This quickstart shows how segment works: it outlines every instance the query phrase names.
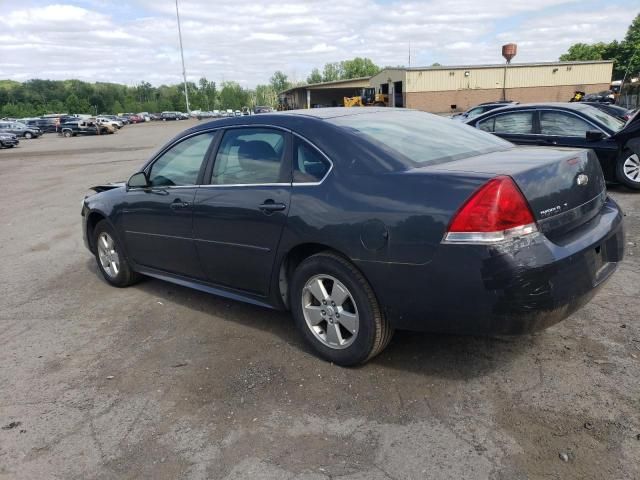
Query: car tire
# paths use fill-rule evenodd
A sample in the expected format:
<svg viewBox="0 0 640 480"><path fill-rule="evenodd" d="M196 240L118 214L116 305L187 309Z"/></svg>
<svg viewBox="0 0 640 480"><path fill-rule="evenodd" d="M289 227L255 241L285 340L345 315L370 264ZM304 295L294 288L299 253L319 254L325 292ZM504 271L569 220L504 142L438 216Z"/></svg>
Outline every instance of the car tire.
<svg viewBox="0 0 640 480"><path fill-rule="evenodd" d="M63 131L62 133L63 137L68 138L70 138L72 136L72 132L68 131Z"/></svg>
<svg viewBox="0 0 640 480"><path fill-rule="evenodd" d="M100 271L104 279L111 285L121 288L129 286L137 282L141 276L138 273L133 271L124 253L112 227L106 220L99 221L93 231L93 242L97 264Z"/></svg>
<svg viewBox="0 0 640 480"><path fill-rule="evenodd" d="M34 136L29 132L25 132L24 134L24 138L29 139L30 139Z"/></svg>
<svg viewBox="0 0 640 480"><path fill-rule="evenodd" d="M639 154L627 149L623 151L621 155L620 155L616 164L616 179L622 184L632 189L640 190L640 154Z"/></svg>
<svg viewBox="0 0 640 480"><path fill-rule="evenodd" d="M321 252L303 260L293 273L290 292L290 306L297 326L305 339L322 358L342 366L351 366L363 363L377 355L387 346L393 334L393 329L383 313L372 289L367 280L353 264L341 256L331 252Z"/></svg>

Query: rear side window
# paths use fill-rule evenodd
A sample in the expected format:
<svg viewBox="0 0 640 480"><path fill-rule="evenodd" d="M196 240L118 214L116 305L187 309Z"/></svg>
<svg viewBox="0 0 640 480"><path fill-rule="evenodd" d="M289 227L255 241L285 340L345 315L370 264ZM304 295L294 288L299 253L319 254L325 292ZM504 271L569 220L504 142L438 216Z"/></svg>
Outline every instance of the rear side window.
<svg viewBox="0 0 640 480"><path fill-rule="evenodd" d="M391 108L389 112L361 113L330 118L326 121L344 128L385 150L397 160L410 165L416 164L420 165L435 164L497 151L511 149L513 145L495 136L487 134L469 126L441 117L423 112L413 111L397 111Z"/></svg>
<svg viewBox="0 0 640 480"><path fill-rule="evenodd" d="M281 176L281 167L285 149L285 134L277 130L261 128L240 128L226 131L217 153L212 173L211 184L218 185L237 185L279 183Z"/></svg>
<svg viewBox="0 0 640 480"><path fill-rule="evenodd" d="M590 124L574 115L561 112L547 111L540 111L540 126L541 134L546 135L580 137L585 137L587 131L595 129Z"/></svg>
<svg viewBox="0 0 640 480"><path fill-rule="evenodd" d="M486 120L479 122L477 126L481 130L494 133L513 134L529 134L533 133L533 112L514 112L494 116Z"/></svg>
<svg viewBox="0 0 640 480"><path fill-rule="evenodd" d="M296 137L294 141L293 176L294 183L313 183L321 181L330 169L330 164L318 150L307 142Z"/></svg>

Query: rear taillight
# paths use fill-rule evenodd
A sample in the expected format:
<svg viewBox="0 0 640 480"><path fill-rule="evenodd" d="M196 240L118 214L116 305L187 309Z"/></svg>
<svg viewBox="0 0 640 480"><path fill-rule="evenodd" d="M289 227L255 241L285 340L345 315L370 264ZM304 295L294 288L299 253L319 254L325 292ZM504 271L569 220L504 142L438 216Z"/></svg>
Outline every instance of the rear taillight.
<svg viewBox="0 0 640 480"><path fill-rule="evenodd" d="M526 199L510 177L502 176L491 180L474 193L454 216L443 241L447 243L494 243L537 232L535 220Z"/></svg>

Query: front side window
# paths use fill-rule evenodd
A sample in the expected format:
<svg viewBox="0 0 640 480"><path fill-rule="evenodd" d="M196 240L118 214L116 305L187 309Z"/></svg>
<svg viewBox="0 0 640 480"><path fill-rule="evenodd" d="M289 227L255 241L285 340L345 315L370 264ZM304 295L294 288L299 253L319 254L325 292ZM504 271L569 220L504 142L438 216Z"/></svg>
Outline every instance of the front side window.
<svg viewBox="0 0 640 480"><path fill-rule="evenodd" d="M285 150L285 134L281 131L265 128L242 128L240 129L230 129L225 133L217 153L212 173L211 184L218 185L232 185L276 183L280 182L282 161Z"/></svg>
<svg viewBox="0 0 640 480"><path fill-rule="evenodd" d="M180 186L195 185L203 162L207 151L214 137L214 133L210 132L191 137L173 146L154 162L149 173L149 181L152 186L166 187L169 186Z"/></svg>
<svg viewBox="0 0 640 480"><path fill-rule="evenodd" d="M330 164L321 153L307 142L296 137L294 141L293 174L293 181L296 183L312 183L321 181L330 169Z"/></svg>
<svg viewBox="0 0 640 480"><path fill-rule="evenodd" d="M541 134L545 135L579 137L585 137L586 132L595 128L585 121L573 115L561 112L547 111L540 111L540 126Z"/></svg>

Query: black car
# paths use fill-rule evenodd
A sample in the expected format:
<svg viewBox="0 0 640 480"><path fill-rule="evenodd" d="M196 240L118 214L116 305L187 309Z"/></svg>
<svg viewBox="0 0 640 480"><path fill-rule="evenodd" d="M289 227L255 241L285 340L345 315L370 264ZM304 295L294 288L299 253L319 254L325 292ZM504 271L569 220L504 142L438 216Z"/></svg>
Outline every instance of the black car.
<svg viewBox="0 0 640 480"><path fill-rule="evenodd" d="M198 125L173 139L126 182L92 187L97 193L85 198L82 210L84 239L106 281L120 288L133 284L142 274L260 306L290 310L303 336L323 358L345 366L367 361L387 346L394 328L462 333L519 333L540 329L560 321L586 303L613 272L623 255L622 213L616 203L608 197L599 163L591 151L516 147L509 142L450 120L421 112L373 107L366 109L321 109L223 119Z"/></svg>
<svg viewBox="0 0 640 480"><path fill-rule="evenodd" d="M566 103L523 104L492 111L470 120L466 123L520 145L534 145L556 147L588 148L594 150L597 155L606 179L610 181L620 182L628 187L640 190L640 116L636 115L625 123L588 104L578 102Z"/></svg>
<svg viewBox="0 0 640 480"><path fill-rule="evenodd" d="M181 116L179 112L167 111L161 113L161 118L163 121L180 120L181 120Z"/></svg>
<svg viewBox="0 0 640 480"><path fill-rule="evenodd" d="M0 121L0 132L9 133L28 139L41 137L42 133L39 128L33 127L29 127L19 122L7 121Z"/></svg>
<svg viewBox="0 0 640 480"><path fill-rule="evenodd" d="M634 111L619 106L608 103L594 102L582 102L583 104L590 105L601 110L610 115L626 123L633 115Z"/></svg>
<svg viewBox="0 0 640 480"><path fill-rule="evenodd" d="M476 117L482 114L495 109L504 107L510 105L515 105L519 102L511 101L497 101L495 102L490 102L482 103L462 113L456 114L450 117L456 120L465 121Z"/></svg>
<svg viewBox="0 0 640 480"><path fill-rule="evenodd" d="M0 132L0 148L12 148L18 145L19 141L15 134L7 133Z"/></svg>

